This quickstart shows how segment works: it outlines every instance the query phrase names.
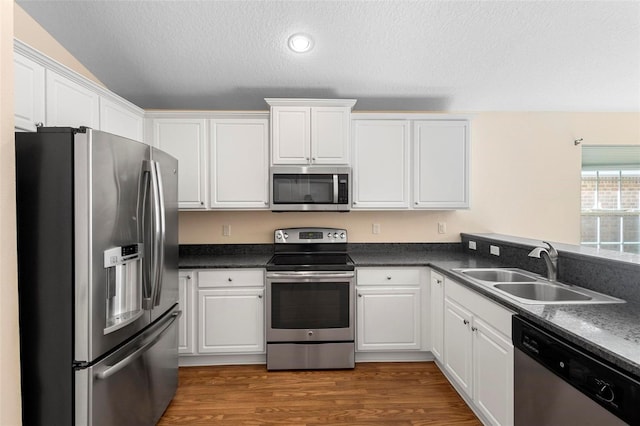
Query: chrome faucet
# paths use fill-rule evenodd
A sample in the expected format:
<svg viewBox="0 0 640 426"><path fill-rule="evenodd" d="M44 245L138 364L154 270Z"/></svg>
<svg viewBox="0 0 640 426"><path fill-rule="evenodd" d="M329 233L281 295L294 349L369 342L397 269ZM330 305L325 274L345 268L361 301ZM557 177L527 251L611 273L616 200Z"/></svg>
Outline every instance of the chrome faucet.
<svg viewBox="0 0 640 426"><path fill-rule="evenodd" d="M532 250L528 255L530 257L539 258L543 258L546 264L547 268L547 276L548 280L553 282L557 280L557 266L558 254L556 250L549 242L544 241L542 242L546 244L550 247L548 249L544 247L537 247Z"/></svg>

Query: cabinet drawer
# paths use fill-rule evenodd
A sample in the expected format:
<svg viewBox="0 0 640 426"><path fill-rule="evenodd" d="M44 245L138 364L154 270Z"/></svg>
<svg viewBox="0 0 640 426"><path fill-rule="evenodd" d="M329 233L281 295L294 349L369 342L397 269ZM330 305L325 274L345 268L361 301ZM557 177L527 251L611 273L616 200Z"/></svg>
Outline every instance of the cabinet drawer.
<svg viewBox="0 0 640 426"><path fill-rule="evenodd" d="M357 285L420 285L420 269L395 268L365 268L357 270Z"/></svg>
<svg viewBox="0 0 640 426"><path fill-rule="evenodd" d="M219 269L217 270L206 270L198 272L198 283L199 287L264 287L264 271L261 269Z"/></svg>

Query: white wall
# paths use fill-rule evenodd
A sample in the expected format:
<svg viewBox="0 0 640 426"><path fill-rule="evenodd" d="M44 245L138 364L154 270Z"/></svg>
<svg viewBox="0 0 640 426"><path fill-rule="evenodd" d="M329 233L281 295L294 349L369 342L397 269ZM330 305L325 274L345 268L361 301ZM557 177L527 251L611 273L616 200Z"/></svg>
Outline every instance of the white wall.
<svg viewBox="0 0 640 426"><path fill-rule="evenodd" d="M471 204L470 210L454 211L362 212L338 213L207 212L180 212L180 243L272 243L272 231L280 227L317 225L347 228L352 242L420 242L459 241L459 232L491 232L577 244L580 240L580 185L581 147L585 145L620 144L640 144L640 113L520 112L484 112L474 114L471 132ZM447 222L447 234L437 234L437 222ZM222 227L225 223L231 225L231 236L222 237ZM373 222L381 225L381 234L373 235L371 230ZM575 147L573 140L583 138L583 144Z"/></svg>
<svg viewBox="0 0 640 426"><path fill-rule="evenodd" d="M0 1L0 176L0 425L21 425L18 323L17 288L15 198L14 135L13 131L14 125L13 111L14 107L13 48L13 1Z"/></svg>

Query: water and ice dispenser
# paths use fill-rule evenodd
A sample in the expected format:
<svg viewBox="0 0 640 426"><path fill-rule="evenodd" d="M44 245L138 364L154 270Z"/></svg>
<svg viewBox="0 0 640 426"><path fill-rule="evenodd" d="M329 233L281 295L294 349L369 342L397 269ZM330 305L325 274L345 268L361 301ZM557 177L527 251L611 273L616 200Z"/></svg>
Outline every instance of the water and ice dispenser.
<svg viewBox="0 0 640 426"><path fill-rule="evenodd" d="M142 305L142 269L143 247L142 243L112 248L104 252L104 265L107 283L106 288L106 326L104 330L104 335L117 330L138 319L144 313Z"/></svg>

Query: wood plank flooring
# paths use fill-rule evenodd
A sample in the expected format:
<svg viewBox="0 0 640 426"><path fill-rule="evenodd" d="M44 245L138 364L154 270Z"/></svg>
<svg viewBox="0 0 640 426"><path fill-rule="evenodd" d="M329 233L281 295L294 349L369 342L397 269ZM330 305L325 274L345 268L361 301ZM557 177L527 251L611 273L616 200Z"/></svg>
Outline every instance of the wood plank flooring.
<svg viewBox="0 0 640 426"><path fill-rule="evenodd" d="M179 371L179 386L176 396L157 425L414 425L482 425L433 362L412 363L358 363L353 370L267 372L265 365L192 367L181 367Z"/></svg>

